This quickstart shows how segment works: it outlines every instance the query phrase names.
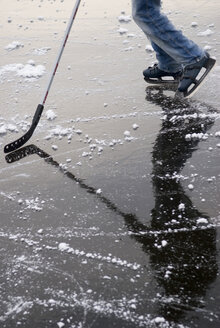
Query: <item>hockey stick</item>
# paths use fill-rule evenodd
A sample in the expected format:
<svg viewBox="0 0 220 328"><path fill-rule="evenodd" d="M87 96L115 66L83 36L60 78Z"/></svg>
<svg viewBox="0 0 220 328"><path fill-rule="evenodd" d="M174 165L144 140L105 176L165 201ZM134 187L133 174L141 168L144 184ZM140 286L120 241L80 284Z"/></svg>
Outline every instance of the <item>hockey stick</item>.
<svg viewBox="0 0 220 328"><path fill-rule="evenodd" d="M55 75L61 58L63 52L72 26L74 20L78 10L81 0L76 0L76 2L71 15L61 46L55 63L45 92L42 99L42 102L38 105L33 118L32 123L29 130L21 137L15 141L8 144L4 147L4 153L8 153L17 149L24 145L31 137L34 131L37 126L41 116L47 98Z"/></svg>

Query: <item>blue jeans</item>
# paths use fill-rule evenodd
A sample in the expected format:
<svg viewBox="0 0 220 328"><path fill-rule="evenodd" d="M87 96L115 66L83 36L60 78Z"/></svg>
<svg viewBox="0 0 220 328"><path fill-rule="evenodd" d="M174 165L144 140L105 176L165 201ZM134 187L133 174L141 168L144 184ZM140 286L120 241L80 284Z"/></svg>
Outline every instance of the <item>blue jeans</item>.
<svg viewBox="0 0 220 328"><path fill-rule="evenodd" d="M169 72L176 72L182 69L186 65L195 63L205 55L205 52L196 44L183 35L181 31L176 29L164 14L162 14L160 10L161 6L161 0L132 0L132 14L134 20L150 40L153 48L155 50L160 69Z"/></svg>

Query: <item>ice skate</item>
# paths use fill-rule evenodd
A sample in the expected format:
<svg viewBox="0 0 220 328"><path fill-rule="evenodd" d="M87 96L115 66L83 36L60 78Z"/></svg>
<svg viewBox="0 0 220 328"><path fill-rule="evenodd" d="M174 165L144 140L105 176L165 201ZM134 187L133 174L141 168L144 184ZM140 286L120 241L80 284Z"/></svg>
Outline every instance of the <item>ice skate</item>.
<svg viewBox="0 0 220 328"><path fill-rule="evenodd" d="M201 60L196 63L185 66L183 73L178 86L177 95L181 95L185 97L193 96L192 95L193 93L198 90L198 88L215 64L216 60L210 57L210 56L207 52L206 54Z"/></svg>
<svg viewBox="0 0 220 328"><path fill-rule="evenodd" d="M143 71L144 78L147 83L160 85L169 84L175 85L177 86L180 80L181 74L182 76L182 71L179 71L174 73L168 72L161 70L158 66L158 64L154 64L154 66L151 66L147 68L147 69Z"/></svg>

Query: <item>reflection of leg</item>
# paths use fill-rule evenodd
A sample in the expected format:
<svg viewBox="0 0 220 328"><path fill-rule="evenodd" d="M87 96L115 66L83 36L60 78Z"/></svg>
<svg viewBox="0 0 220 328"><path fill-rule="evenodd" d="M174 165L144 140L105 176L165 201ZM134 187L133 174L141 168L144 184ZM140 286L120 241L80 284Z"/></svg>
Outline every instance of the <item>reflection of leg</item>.
<svg viewBox="0 0 220 328"><path fill-rule="evenodd" d="M143 31L149 39L153 42L172 58L174 58L179 64L184 65L196 62L204 56L204 51L199 47L195 43L184 36L181 31L177 30L164 14L160 12L160 0L132 0L132 5L133 17L135 21ZM169 66L165 69L169 72Z"/></svg>
<svg viewBox="0 0 220 328"><path fill-rule="evenodd" d="M161 106L163 110L166 109L166 118L162 122L162 126L154 145L152 153L152 162L153 166L152 177L152 182L154 190L155 206L151 213L151 226L154 231L159 231L150 250L150 256L151 264L155 271L156 278L162 289L160 303L160 314L167 320L179 321L187 311L197 308L204 307L204 297L209 286L216 278L218 270L216 259L216 232L214 227L204 224L202 230L198 224L198 219L202 218L208 221L208 217L198 210L194 205L181 184L180 173L186 162L197 148L199 140L186 141L185 135L189 133L205 133L214 123L214 118L200 116L198 106L185 101L181 104L162 94L161 90L157 93L147 93L148 100ZM184 123L187 115L189 123ZM172 119L176 114L176 120Z"/></svg>

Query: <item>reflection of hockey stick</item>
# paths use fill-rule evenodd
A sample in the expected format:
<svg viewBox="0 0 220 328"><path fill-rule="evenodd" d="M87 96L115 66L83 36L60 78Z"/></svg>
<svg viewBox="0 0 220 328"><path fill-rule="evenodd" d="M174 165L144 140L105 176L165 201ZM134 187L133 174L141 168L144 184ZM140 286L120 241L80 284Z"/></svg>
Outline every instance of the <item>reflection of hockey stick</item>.
<svg viewBox="0 0 220 328"><path fill-rule="evenodd" d="M165 229L159 231L151 228L144 224L139 220L135 214L131 213L126 213L121 210L110 200L101 194L97 193L97 189L85 183L83 179L77 177L71 172L64 168L47 153L33 144L24 147L9 154L5 156L6 162L10 164L20 160L28 156L36 154L37 155L45 160L45 162L57 168L66 176L77 183L81 188L85 189L88 193L93 194L107 206L111 210L118 215L120 215L125 221L125 223L129 231L132 232L137 239L144 235L146 240L148 234L150 239L149 238L148 243L151 239L151 243L154 235L157 236L158 232L160 236L167 235L167 234L172 235L173 232L175 235L178 230L172 231ZM211 227L208 223L207 228ZM198 229L195 227L193 228L196 230ZM179 231L181 234L181 229ZM139 236L140 232L142 234Z"/></svg>
<svg viewBox="0 0 220 328"><path fill-rule="evenodd" d="M72 180L76 182L84 189L89 193L94 194L104 203L112 210L123 217L127 217L131 216L135 219L135 215L131 214L127 214L118 209L116 205L113 204L110 200L103 196L99 194L95 188L88 185L84 183L84 180L77 177L72 173L63 168L63 167L48 154L36 146L32 144L10 153L10 154L6 155L5 160L9 163L13 163L20 160L21 159L31 155L36 154L42 158L49 164L50 164L55 167L59 168L60 171L66 176Z"/></svg>
<svg viewBox="0 0 220 328"><path fill-rule="evenodd" d="M34 131L37 126L44 108L45 103L51 86L58 67L60 60L66 44L71 28L79 7L80 3L81 0L76 0L76 2L65 33L56 61L52 72L44 95L42 101L37 107L36 111L34 115L30 129L21 137L15 141L8 144L4 147L4 152L6 153L10 152L19 148L27 142L31 137Z"/></svg>
<svg viewBox="0 0 220 328"><path fill-rule="evenodd" d="M151 239L154 234L154 232L144 224L139 221L135 214L131 213L126 213L121 210L110 200L101 194L97 193L97 189L93 187L86 184L83 179L78 178L72 173L64 168L48 154L36 146L32 144L24 147L9 154L5 156L6 163L13 163L31 155L36 154L45 160L49 164L59 169L66 176L72 180L78 183L81 188L85 189L88 193L93 194L100 200L111 210L118 215L120 215L125 221L125 223L129 231L133 232L133 234L138 234L141 232L147 235L149 235Z"/></svg>

